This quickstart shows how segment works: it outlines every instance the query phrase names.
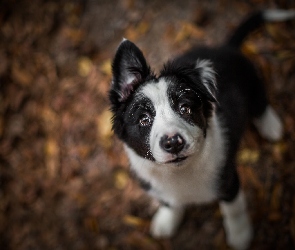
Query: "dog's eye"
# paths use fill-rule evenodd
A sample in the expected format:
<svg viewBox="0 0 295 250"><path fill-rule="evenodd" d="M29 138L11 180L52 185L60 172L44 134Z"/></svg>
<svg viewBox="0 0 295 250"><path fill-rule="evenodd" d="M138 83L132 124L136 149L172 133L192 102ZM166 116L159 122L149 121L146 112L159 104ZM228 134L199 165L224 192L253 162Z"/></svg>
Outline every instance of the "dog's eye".
<svg viewBox="0 0 295 250"><path fill-rule="evenodd" d="M144 127L149 126L151 125L152 121L152 120L149 114L145 114L140 118L139 122L140 126Z"/></svg>
<svg viewBox="0 0 295 250"><path fill-rule="evenodd" d="M190 107L184 104L179 106L179 111L181 115L190 115L192 112Z"/></svg>

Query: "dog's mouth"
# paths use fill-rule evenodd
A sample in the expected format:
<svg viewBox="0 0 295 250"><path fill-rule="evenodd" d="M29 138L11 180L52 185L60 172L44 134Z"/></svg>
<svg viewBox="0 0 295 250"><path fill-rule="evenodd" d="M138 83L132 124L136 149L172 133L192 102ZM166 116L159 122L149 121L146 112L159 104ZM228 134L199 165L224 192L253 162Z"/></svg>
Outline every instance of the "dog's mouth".
<svg viewBox="0 0 295 250"><path fill-rule="evenodd" d="M178 157L170 161L166 162L167 163L179 163L184 161L189 157L185 156L182 156L184 157Z"/></svg>

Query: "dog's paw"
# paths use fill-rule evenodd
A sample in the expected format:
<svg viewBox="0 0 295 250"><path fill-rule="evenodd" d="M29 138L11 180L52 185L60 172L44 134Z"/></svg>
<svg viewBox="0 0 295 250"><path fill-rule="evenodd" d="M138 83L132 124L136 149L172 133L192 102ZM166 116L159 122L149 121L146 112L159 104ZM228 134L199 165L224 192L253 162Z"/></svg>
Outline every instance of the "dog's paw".
<svg viewBox="0 0 295 250"><path fill-rule="evenodd" d="M249 248L253 235L252 227L248 217L246 214L236 219L234 227L232 224L232 229L227 231L227 244L236 250L245 250Z"/></svg>
<svg viewBox="0 0 295 250"><path fill-rule="evenodd" d="M281 139L283 134L283 125L279 117L276 112L271 108L273 107L268 106L266 110L262 116L254 121L254 123L258 130L261 135L262 136L267 139L271 141L277 141Z"/></svg>
<svg viewBox="0 0 295 250"><path fill-rule="evenodd" d="M163 206L158 209L158 210L152 219L150 231L152 236L156 238L168 238L174 235L182 218L183 213L183 209L175 209L164 206Z"/></svg>
<svg viewBox="0 0 295 250"><path fill-rule="evenodd" d="M240 191L234 201L230 202L220 202L220 206L221 212L223 216L223 221L224 227L226 234L226 238L228 245L237 250L245 250L249 248L252 239L253 233L250 218L247 212L246 203L245 197L243 191Z"/></svg>

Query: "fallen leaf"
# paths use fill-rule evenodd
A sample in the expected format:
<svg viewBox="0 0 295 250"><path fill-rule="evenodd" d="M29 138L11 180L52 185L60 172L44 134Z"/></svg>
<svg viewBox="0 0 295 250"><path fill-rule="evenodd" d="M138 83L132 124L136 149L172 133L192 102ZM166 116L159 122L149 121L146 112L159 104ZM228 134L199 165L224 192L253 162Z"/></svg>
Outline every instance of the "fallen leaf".
<svg viewBox="0 0 295 250"><path fill-rule="evenodd" d="M107 108L97 117L97 131L99 138L99 142L105 149L109 149L111 147L112 143L112 135L113 137L112 125L111 120L113 115L112 115L111 111Z"/></svg>
<svg viewBox="0 0 295 250"><path fill-rule="evenodd" d="M88 217L84 219L84 226L90 231L95 232L93 233L98 233L99 231L99 227L98 223L97 218L93 217Z"/></svg>
<svg viewBox="0 0 295 250"><path fill-rule="evenodd" d="M124 189L126 186L129 180L129 176L126 171L120 170L118 171L116 171L114 176L115 186L116 188L120 189Z"/></svg>
<svg viewBox="0 0 295 250"><path fill-rule="evenodd" d="M243 54L251 56L252 55L256 55L258 54L258 50L256 44L254 42L248 41L244 43L243 42L242 49Z"/></svg>
<svg viewBox="0 0 295 250"><path fill-rule="evenodd" d="M253 164L255 164L258 160L260 156L260 152L258 150L246 149L242 149L238 154L238 163L242 165Z"/></svg>
<svg viewBox="0 0 295 250"><path fill-rule="evenodd" d="M4 117L0 116L0 139L3 135L4 129Z"/></svg>
<svg viewBox="0 0 295 250"><path fill-rule="evenodd" d="M275 161L280 162L282 159L284 154L288 149L287 143L285 142L280 142L275 144L274 143L272 150L272 155Z"/></svg>
<svg viewBox="0 0 295 250"><path fill-rule="evenodd" d="M78 62L78 74L83 77L84 77L88 76L92 68L92 64L93 65L91 60L87 57L81 57Z"/></svg>
<svg viewBox="0 0 295 250"><path fill-rule="evenodd" d="M17 63L13 63L12 68L12 76L14 80L15 81L21 85L21 86L26 87L27 87L31 84L32 84L33 79L32 75Z"/></svg>
<svg viewBox="0 0 295 250"><path fill-rule="evenodd" d="M270 207L271 211L275 212L279 211L280 205L281 205L281 201L282 189L283 191L281 183L276 183L274 186L273 191L271 195Z"/></svg>
<svg viewBox="0 0 295 250"><path fill-rule="evenodd" d="M47 174L48 172L49 177L53 178L57 176L58 171L59 157L59 147L56 138L52 137L50 137L46 140L45 144L45 148L46 164Z"/></svg>
<svg viewBox="0 0 295 250"><path fill-rule="evenodd" d="M100 71L104 74L108 76L111 76L112 74L112 66L111 66L112 64L111 59L106 59L108 60L103 61L99 68L100 68Z"/></svg>
<svg viewBox="0 0 295 250"><path fill-rule="evenodd" d="M161 246L156 241L142 233L137 231L134 231L127 235L125 239L124 239L126 244L134 248L134 249L151 250L156 250L161 249Z"/></svg>
<svg viewBox="0 0 295 250"><path fill-rule="evenodd" d="M147 33L150 28L150 23L146 21L142 20L144 21L139 22L137 25L129 27L125 32L124 37L128 38L130 40L135 41L139 39L141 37Z"/></svg>
<svg viewBox="0 0 295 250"><path fill-rule="evenodd" d="M239 166L238 168L239 174L244 182L247 182L254 186L258 191L263 190L263 186L261 182L257 176L257 175L253 169L252 167L243 167Z"/></svg>
<svg viewBox="0 0 295 250"><path fill-rule="evenodd" d="M268 219L272 222L276 222L281 220L282 218L282 217L281 213L277 212L272 212L268 215Z"/></svg>
<svg viewBox="0 0 295 250"><path fill-rule="evenodd" d="M123 218L123 220L124 224L125 224L132 227L144 229L145 228L149 228L150 224L150 222L141 218L135 216L129 215L125 215Z"/></svg>
<svg viewBox="0 0 295 250"><path fill-rule="evenodd" d="M56 112L47 106L43 108L42 113L43 122L45 129L49 132L53 132L57 131L59 124L59 118L56 113Z"/></svg>
<svg viewBox="0 0 295 250"><path fill-rule="evenodd" d="M178 30L175 38L175 42L179 43L185 40L190 38L194 38L199 39L204 37L204 32L203 30L192 23L183 21L180 25L181 26L179 32Z"/></svg>

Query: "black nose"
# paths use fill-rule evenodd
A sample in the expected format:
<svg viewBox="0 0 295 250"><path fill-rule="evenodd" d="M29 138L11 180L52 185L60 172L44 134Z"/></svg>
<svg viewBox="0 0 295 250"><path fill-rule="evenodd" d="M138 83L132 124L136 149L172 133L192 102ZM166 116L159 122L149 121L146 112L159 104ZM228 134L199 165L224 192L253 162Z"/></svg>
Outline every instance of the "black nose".
<svg viewBox="0 0 295 250"><path fill-rule="evenodd" d="M174 136L170 137L169 137L166 135L161 138L160 143L161 148L165 150L167 152L172 154L176 154L180 152L184 147L185 143L185 141L181 136L180 134L175 134Z"/></svg>

